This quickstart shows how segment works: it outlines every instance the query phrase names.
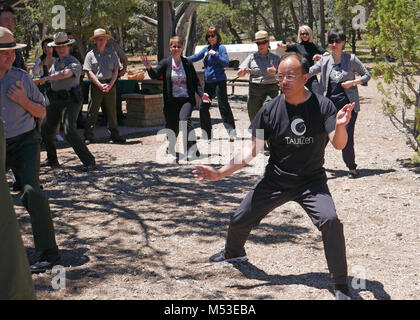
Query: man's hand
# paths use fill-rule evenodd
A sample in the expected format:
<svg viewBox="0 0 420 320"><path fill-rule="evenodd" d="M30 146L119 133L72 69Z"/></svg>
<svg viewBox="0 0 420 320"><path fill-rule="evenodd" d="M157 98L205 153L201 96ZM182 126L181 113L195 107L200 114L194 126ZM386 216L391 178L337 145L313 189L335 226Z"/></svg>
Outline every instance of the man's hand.
<svg viewBox="0 0 420 320"><path fill-rule="evenodd" d="M267 68L267 73L271 75L273 75L277 73L277 71L272 62L270 62L270 66L271 67Z"/></svg>
<svg viewBox="0 0 420 320"><path fill-rule="evenodd" d="M287 45L285 44L281 41L277 43L277 47L283 50L286 50L287 49Z"/></svg>
<svg viewBox="0 0 420 320"><path fill-rule="evenodd" d="M313 60L316 61L320 60L322 57L321 55L317 54L313 56Z"/></svg>
<svg viewBox="0 0 420 320"><path fill-rule="evenodd" d="M355 81L353 80L348 80L350 81L346 81L342 83L341 82L341 86L345 89L347 89L353 86L355 86Z"/></svg>
<svg viewBox="0 0 420 320"><path fill-rule="evenodd" d="M22 81L17 81L17 86L15 85L10 86L7 92L7 97L14 102L22 106L27 100L27 98L25 90L23 86Z"/></svg>
<svg viewBox="0 0 420 320"><path fill-rule="evenodd" d="M151 67L151 63L148 59L147 56L141 56L141 61L146 68L147 69L149 70Z"/></svg>
<svg viewBox="0 0 420 320"><path fill-rule="evenodd" d="M195 166L196 170L193 170L192 173L194 174L194 178L200 179L198 180L200 181L206 180L213 181L217 181L222 179L223 177L218 170L213 167L209 166L201 165L197 165Z"/></svg>
<svg viewBox="0 0 420 320"><path fill-rule="evenodd" d="M202 97L202 101L205 103L210 103L212 102L208 94L206 93L204 93Z"/></svg>
<svg viewBox="0 0 420 320"><path fill-rule="evenodd" d="M336 126L344 126L348 124L351 118L351 113L355 105L354 101L352 104L347 104L339 111L338 112L336 118Z"/></svg>
<svg viewBox="0 0 420 320"><path fill-rule="evenodd" d="M46 83L46 80L44 80L41 78L35 78L34 77L33 82L38 85L42 85Z"/></svg>

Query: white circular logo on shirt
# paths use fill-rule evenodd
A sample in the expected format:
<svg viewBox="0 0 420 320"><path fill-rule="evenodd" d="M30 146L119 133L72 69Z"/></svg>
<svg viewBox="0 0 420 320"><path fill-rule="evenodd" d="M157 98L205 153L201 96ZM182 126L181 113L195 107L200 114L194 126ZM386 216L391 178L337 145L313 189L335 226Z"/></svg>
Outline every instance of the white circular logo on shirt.
<svg viewBox="0 0 420 320"><path fill-rule="evenodd" d="M291 129L294 135L295 134L297 136L301 136L305 134L306 130L306 126L303 119L299 118L296 119L291 122Z"/></svg>

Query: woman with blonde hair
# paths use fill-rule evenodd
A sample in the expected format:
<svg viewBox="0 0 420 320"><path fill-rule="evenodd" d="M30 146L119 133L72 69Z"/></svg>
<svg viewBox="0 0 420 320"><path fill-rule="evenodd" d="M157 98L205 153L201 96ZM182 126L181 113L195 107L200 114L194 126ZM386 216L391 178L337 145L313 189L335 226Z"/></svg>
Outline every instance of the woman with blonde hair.
<svg viewBox="0 0 420 320"><path fill-rule="evenodd" d="M309 61L311 67L315 63L313 62L320 60L324 54L324 56L329 55L328 51L320 46L312 42L312 38L313 34L312 30L308 25L304 25L299 28L297 38L298 43L294 44L288 44L278 43L278 47L288 52L294 52L298 53L304 57ZM321 93L319 86L318 80L316 76L311 76L308 80L306 85L309 90L316 93Z"/></svg>

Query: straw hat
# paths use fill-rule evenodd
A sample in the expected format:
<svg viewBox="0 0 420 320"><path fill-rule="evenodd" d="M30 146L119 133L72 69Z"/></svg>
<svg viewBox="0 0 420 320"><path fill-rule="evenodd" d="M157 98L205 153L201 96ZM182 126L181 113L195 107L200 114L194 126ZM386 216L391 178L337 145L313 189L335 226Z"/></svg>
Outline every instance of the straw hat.
<svg viewBox="0 0 420 320"><path fill-rule="evenodd" d="M18 44L16 43L12 32L8 29L4 27L0 27L0 50L5 50L18 49L23 48L27 46L26 44Z"/></svg>
<svg viewBox="0 0 420 320"><path fill-rule="evenodd" d="M67 33L63 32L59 32L54 35L54 41L49 43L48 44L49 47L54 47L68 45L73 44L75 41L75 39L69 39Z"/></svg>
<svg viewBox="0 0 420 320"><path fill-rule="evenodd" d="M112 38L112 36L108 34L107 33L105 29L100 28L95 30L94 31L94 35L88 39L93 40L96 38L100 37L104 37L108 39Z"/></svg>
<svg viewBox="0 0 420 320"><path fill-rule="evenodd" d="M253 42L269 41L270 39L268 34L269 33L264 30L262 30L255 33L255 40Z"/></svg>

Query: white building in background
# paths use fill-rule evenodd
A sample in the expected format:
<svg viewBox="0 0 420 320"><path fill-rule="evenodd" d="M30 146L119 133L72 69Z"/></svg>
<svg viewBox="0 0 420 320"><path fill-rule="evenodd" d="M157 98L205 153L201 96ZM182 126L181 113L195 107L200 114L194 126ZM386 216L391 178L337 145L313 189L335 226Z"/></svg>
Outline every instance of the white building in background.
<svg viewBox="0 0 420 320"><path fill-rule="evenodd" d="M227 51L230 60L235 59L239 60L239 63L242 63L249 54L253 53L258 51L256 43L249 43L247 44L223 44ZM271 52L280 56L284 55L285 51L277 47L277 43L281 41L271 41L270 44ZM202 59L194 64L197 70L201 69L203 66ZM199 53L206 45L199 45L201 46L196 46L195 50L195 54Z"/></svg>

